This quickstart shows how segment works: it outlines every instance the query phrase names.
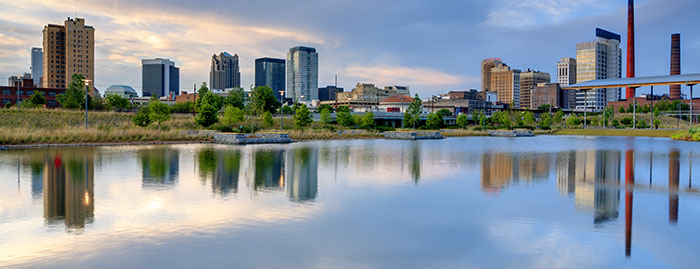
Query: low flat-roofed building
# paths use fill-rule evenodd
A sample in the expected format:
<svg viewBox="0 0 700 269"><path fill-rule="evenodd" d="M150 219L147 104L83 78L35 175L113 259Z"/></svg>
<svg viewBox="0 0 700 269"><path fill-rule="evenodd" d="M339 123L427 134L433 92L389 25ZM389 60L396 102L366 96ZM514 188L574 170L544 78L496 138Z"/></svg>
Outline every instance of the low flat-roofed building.
<svg viewBox="0 0 700 269"><path fill-rule="evenodd" d="M44 97L46 100L46 107L51 108L56 108L61 106L56 100L57 95L65 92L65 89L57 88L40 88L35 85L32 78L26 78L21 81L19 89L19 97L20 101L30 98L36 91L42 92ZM0 87L0 101L3 106L8 104L17 105L18 95L17 85L15 82L14 86L6 86Z"/></svg>

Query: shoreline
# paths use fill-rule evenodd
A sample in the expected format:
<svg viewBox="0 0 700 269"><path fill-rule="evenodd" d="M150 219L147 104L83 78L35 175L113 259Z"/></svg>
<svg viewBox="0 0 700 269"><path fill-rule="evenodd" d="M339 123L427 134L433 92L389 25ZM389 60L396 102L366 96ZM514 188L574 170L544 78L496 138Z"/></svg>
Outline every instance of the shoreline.
<svg viewBox="0 0 700 269"><path fill-rule="evenodd" d="M628 129L564 129L545 133L536 133L537 136L543 135L566 136L579 136L583 137L587 136L610 137L659 137L673 139L668 133L674 132L675 134L683 130L658 130L640 129L636 130ZM82 143L70 143L28 144L0 145L0 150L28 149L39 148L81 147L110 146L128 146L151 145L199 144L217 144L213 141L191 140L179 140L177 141L142 141L120 142L104 142ZM368 136L346 135L348 136L338 135L340 136L328 137L300 138L294 139L292 143L297 142L323 141L336 140L373 140L386 139L382 136ZM489 137L487 133L472 132L459 134L444 132L445 139L449 138L464 137ZM679 141L687 141L685 140L676 140Z"/></svg>

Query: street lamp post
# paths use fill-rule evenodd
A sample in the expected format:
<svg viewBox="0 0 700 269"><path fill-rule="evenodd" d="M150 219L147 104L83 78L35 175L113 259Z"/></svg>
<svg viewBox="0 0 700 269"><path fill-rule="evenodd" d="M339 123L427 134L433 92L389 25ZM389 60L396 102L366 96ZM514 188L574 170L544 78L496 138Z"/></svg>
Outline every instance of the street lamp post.
<svg viewBox="0 0 700 269"><path fill-rule="evenodd" d="M633 96L634 103L633 108L633 129L636 129L636 109L637 105L636 98L636 88L632 88L634 93Z"/></svg>
<svg viewBox="0 0 700 269"><path fill-rule="evenodd" d="M689 124L690 128L692 128L693 120L693 88L694 84L690 84L688 85L690 88L690 103L689 120Z"/></svg>
<svg viewBox="0 0 700 269"><path fill-rule="evenodd" d="M280 92L281 106L280 110L281 112L281 129L282 131L284 127L283 127L284 109L284 91L278 91Z"/></svg>
<svg viewBox="0 0 700 269"><path fill-rule="evenodd" d="M87 131L88 127L88 98L89 84L90 80L84 80L85 86L85 128Z"/></svg>
<svg viewBox="0 0 700 269"><path fill-rule="evenodd" d="M17 92L16 90L17 98L17 108L19 111L20 107L20 88L21 76L18 75L17 78Z"/></svg>
<svg viewBox="0 0 700 269"><path fill-rule="evenodd" d="M653 109L654 100L653 85L651 87L651 119L650 126L653 130L654 128L654 107Z"/></svg>

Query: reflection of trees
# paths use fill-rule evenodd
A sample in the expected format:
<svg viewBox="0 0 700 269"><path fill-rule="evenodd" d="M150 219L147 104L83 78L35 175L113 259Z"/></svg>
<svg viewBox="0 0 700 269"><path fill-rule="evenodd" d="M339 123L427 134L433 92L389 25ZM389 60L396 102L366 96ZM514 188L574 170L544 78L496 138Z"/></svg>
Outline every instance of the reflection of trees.
<svg viewBox="0 0 700 269"><path fill-rule="evenodd" d="M254 184L254 189L263 188L279 188L284 187L284 150L258 150L254 152L254 165L255 169Z"/></svg>
<svg viewBox="0 0 700 269"><path fill-rule="evenodd" d="M231 193L229 192L237 193L238 189L239 174L241 159L241 152L237 150L233 150L231 151L223 151L217 153L216 164L216 170L215 168L212 184L212 189L214 193L218 193L224 195Z"/></svg>
<svg viewBox="0 0 700 269"><path fill-rule="evenodd" d="M86 222L91 223L94 217L94 163L92 151L70 150L65 150L63 154L49 153L45 158L43 171L44 179L44 215L49 223L55 223L63 219L67 228L83 228Z"/></svg>
<svg viewBox="0 0 700 269"><path fill-rule="evenodd" d="M421 172L421 153L420 142L416 141L412 141L411 147L411 151L409 157L409 169L412 176L413 181L416 183L419 181Z"/></svg>
<svg viewBox="0 0 700 269"><path fill-rule="evenodd" d="M288 156L286 159L287 165L284 166L287 168L287 174L286 178L288 179L287 192L288 196L291 201L302 201L315 200L317 193L318 161L318 149L309 147L304 147L300 148L295 148L287 151Z"/></svg>
<svg viewBox="0 0 700 269"><path fill-rule="evenodd" d="M209 177L213 176L216 169L216 163L217 159L216 152L211 148L201 149L197 154L197 158L199 167L199 174L203 185Z"/></svg>
<svg viewBox="0 0 700 269"><path fill-rule="evenodd" d="M141 159L142 171L142 183L144 187L159 187L173 185L177 182L179 171L179 151L169 148L156 148L154 149L148 149L139 151L139 158Z"/></svg>

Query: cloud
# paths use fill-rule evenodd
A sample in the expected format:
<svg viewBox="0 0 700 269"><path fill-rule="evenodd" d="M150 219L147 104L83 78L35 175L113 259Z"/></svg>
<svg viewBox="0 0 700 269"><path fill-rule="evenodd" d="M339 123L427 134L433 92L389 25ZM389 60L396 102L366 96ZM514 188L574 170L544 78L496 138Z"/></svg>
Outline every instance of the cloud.
<svg viewBox="0 0 700 269"><path fill-rule="evenodd" d="M422 86L453 85L475 80L472 78L467 78L442 72L431 68L421 67L416 68L397 66L392 66L382 65L378 66L350 65L345 68L345 74L352 77L368 82L374 83L378 85L385 85L404 84Z"/></svg>
<svg viewBox="0 0 700 269"><path fill-rule="evenodd" d="M570 19L594 14L604 10L603 7L610 7L607 1L595 0L498 0L489 12L485 24L491 26L503 28L510 28L523 30L529 28L538 28L544 25L553 24L558 24Z"/></svg>

